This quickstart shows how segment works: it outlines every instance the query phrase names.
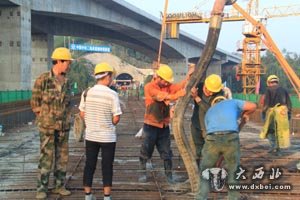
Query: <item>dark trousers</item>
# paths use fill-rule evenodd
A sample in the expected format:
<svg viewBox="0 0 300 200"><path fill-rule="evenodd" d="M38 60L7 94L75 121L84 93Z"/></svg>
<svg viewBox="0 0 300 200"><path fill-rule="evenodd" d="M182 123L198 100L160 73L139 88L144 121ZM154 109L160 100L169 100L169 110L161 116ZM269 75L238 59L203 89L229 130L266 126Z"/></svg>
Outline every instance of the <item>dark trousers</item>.
<svg viewBox="0 0 300 200"><path fill-rule="evenodd" d="M201 158L201 154L202 150L205 140L203 137L203 132L205 131L200 128L196 126L192 123L191 126L191 133L193 141L195 146L196 154L196 159L200 159Z"/></svg>
<svg viewBox="0 0 300 200"><path fill-rule="evenodd" d="M83 185L88 187L92 187L93 178L94 172L96 168L98 156L98 154L101 148L101 156L102 160L101 163L102 167L102 171L103 187L112 186L113 168L113 164L115 152L116 143L115 142L109 143L102 143L85 140L86 146L86 159L83 178Z"/></svg>
<svg viewBox="0 0 300 200"><path fill-rule="evenodd" d="M170 130L169 127L161 128L156 127L146 124L144 124L143 129L145 136L140 152L140 159L145 160L151 158L154 150L155 145L156 146L161 158L164 160L171 160L173 155L172 153L171 146Z"/></svg>

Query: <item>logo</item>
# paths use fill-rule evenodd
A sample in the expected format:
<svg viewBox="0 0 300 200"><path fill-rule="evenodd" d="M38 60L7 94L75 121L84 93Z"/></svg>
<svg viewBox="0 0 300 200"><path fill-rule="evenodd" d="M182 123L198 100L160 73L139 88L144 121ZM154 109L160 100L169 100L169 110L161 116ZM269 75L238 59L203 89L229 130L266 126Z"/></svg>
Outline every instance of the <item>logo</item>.
<svg viewBox="0 0 300 200"><path fill-rule="evenodd" d="M213 189L217 191L221 191L223 188L224 187L226 178L228 174L227 173L225 169L221 168L208 168L202 172L202 177L207 180L210 181L211 189Z"/></svg>

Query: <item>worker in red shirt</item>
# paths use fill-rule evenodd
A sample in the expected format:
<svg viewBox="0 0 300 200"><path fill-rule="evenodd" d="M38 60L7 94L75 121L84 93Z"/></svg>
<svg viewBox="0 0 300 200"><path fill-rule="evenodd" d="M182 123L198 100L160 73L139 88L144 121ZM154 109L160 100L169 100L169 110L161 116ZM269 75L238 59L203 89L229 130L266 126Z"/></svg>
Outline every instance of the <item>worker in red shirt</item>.
<svg viewBox="0 0 300 200"><path fill-rule="evenodd" d="M164 167L166 176L169 183L174 183L172 175L172 156L173 156L171 148L170 130L169 126L170 118L170 112L169 102L174 101L186 94L185 87L187 81L191 74L193 73L194 69L190 69L188 73L187 78L177 84L173 84L173 70L169 66L164 64L160 64L160 66L155 75L152 81L146 84L144 89L145 97L145 105L146 109L144 117L144 124L143 129L145 136L141 147L140 154L140 167L143 172L139 179L140 182L147 182L146 170L146 166L147 160L151 158L155 147L156 146L162 160L164 160Z"/></svg>

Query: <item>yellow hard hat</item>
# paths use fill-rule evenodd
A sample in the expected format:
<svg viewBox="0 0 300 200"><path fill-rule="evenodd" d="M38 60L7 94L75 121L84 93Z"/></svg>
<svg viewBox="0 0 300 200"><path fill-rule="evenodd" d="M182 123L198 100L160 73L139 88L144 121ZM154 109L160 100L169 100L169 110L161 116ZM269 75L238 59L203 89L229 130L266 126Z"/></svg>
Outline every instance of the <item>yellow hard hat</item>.
<svg viewBox="0 0 300 200"><path fill-rule="evenodd" d="M173 71L168 65L164 64L160 64L159 68L156 72L157 75L166 81L170 83L172 83L174 80L173 75Z"/></svg>
<svg viewBox="0 0 300 200"><path fill-rule="evenodd" d="M268 76L267 81L268 82L266 83L275 81L279 82L279 78L275 75L270 75L271 76Z"/></svg>
<svg viewBox="0 0 300 200"><path fill-rule="evenodd" d="M208 76L205 80L205 84L204 84L206 88L210 91L215 93L220 91L223 87L221 78L220 76L215 74L212 74Z"/></svg>
<svg viewBox="0 0 300 200"><path fill-rule="evenodd" d="M94 71L94 75L104 72L111 72L115 73L114 72L113 66L112 68L108 63L104 62L102 63L100 63L95 66Z"/></svg>
<svg viewBox="0 0 300 200"><path fill-rule="evenodd" d="M53 52L51 58L54 60L73 60L71 54L70 50L66 48L62 47L58 47L60 48L56 48Z"/></svg>

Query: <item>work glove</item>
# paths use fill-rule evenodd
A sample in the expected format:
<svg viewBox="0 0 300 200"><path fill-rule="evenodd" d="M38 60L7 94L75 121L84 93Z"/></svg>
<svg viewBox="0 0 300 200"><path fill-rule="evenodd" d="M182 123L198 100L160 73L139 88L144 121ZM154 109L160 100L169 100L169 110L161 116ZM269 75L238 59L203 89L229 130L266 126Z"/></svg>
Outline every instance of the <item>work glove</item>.
<svg viewBox="0 0 300 200"><path fill-rule="evenodd" d="M143 128L141 128L137 133L135 136L135 138L141 139L143 136Z"/></svg>

